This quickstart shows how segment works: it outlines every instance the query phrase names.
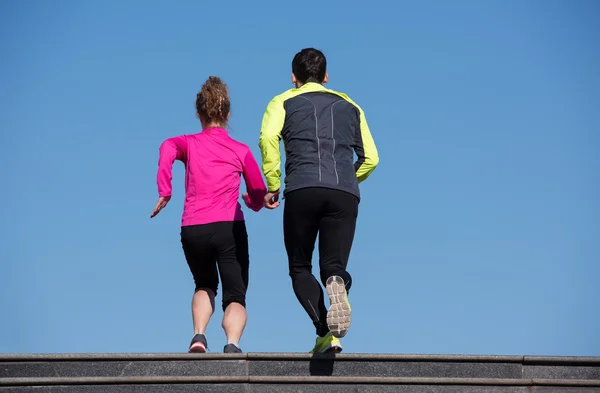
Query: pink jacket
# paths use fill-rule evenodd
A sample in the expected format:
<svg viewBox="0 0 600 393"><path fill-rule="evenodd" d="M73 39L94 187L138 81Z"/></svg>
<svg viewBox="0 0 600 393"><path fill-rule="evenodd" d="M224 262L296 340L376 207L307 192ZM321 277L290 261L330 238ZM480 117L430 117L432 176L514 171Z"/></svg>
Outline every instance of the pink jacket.
<svg viewBox="0 0 600 393"><path fill-rule="evenodd" d="M240 194L241 174L245 180L248 196L246 201L254 211L259 211L263 206L263 199L267 191L259 167L248 146L231 138L225 128L207 128L198 134L179 136L167 139L161 144L157 180L159 196L166 197L172 195L172 166L176 158L184 163L186 172L185 181L186 193L182 218L182 226L187 226L226 221L243 221L244 217L238 198Z"/></svg>

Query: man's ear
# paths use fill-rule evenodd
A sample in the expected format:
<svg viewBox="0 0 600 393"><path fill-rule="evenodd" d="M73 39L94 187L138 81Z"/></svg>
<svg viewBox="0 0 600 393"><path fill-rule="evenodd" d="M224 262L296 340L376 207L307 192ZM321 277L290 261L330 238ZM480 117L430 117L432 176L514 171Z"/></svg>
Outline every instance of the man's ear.
<svg viewBox="0 0 600 393"><path fill-rule="evenodd" d="M292 83L293 84L297 87L298 83L297 79L294 73L292 73L292 79L291 77Z"/></svg>
<svg viewBox="0 0 600 393"><path fill-rule="evenodd" d="M326 84L328 81L328 73L326 73L324 78L322 84Z"/></svg>

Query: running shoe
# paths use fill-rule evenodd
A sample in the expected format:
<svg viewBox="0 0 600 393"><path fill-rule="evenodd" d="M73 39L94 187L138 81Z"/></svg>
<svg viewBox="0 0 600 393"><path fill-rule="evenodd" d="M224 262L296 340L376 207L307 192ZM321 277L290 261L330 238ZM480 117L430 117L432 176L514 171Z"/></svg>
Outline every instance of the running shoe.
<svg viewBox="0 0 600 393"><path fill-rule="evenodd" d="M341 338L346 335L351 323L351 309L344 281L340 276L330 276L326 283L326 288L330 301L330 306L327 315L327 324L330 331L334 337Z"/></svg>

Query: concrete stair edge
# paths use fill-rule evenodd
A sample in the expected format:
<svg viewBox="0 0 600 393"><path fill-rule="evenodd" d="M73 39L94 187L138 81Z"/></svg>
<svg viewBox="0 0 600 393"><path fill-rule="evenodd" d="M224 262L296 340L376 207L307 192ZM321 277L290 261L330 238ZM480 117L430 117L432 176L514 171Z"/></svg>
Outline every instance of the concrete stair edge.
<svg viewBox="0 0 600 393"><path fill-rule="evenodd" d="M199 383L238 384L242 383L257 384L340 384L365 385L369 384L418 385L462 385L491 386L550 386L573 387L600 387L600 380L560 379L491 378L429 378L407 377L375 377L301 376L178 376L171 377L165 376L145 376L129 377L87 377L63 378L59 377L41 378L0 378L0 387L13 386L41 386L64 385L110 385L117 384L121 385L138 384L182 384Z"/></svg>
<svg viewBox="0 0 600 393"><path fill-rule="evenodd" d="M354 353L330 355L329 354L317 355L305 353L255 353L234 354L212 353L200 354L178 353L59 353L37 354L0 354L0 362L38 362L43 361L47 362L60 361L126 361L149 360L163 361L176 360L275 360L320 360L351 361L413 361L436 362L485 362L512 363L548 365L583 365L600 366L600 356L542 356L520 355L464 355L442 354L372 354Z"/></svg>

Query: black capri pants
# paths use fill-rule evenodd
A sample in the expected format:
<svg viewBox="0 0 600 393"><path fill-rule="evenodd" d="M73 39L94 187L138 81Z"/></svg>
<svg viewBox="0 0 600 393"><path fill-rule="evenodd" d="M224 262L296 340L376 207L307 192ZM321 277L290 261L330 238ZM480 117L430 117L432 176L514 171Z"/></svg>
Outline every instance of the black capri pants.
<svg viewBox="0 0 600 393"><path fill-rule="evenodd" d="M220 222L198 225L181 227L181 240L184 253L195 283L195 291L206 289L212 290L216 296L219 283L219 274L221 279L223 288L222 305L223 311L234 301L246 307L246 295L248 284L249 258L247 230L244 221L232 221L228 222Z"/></svg>

